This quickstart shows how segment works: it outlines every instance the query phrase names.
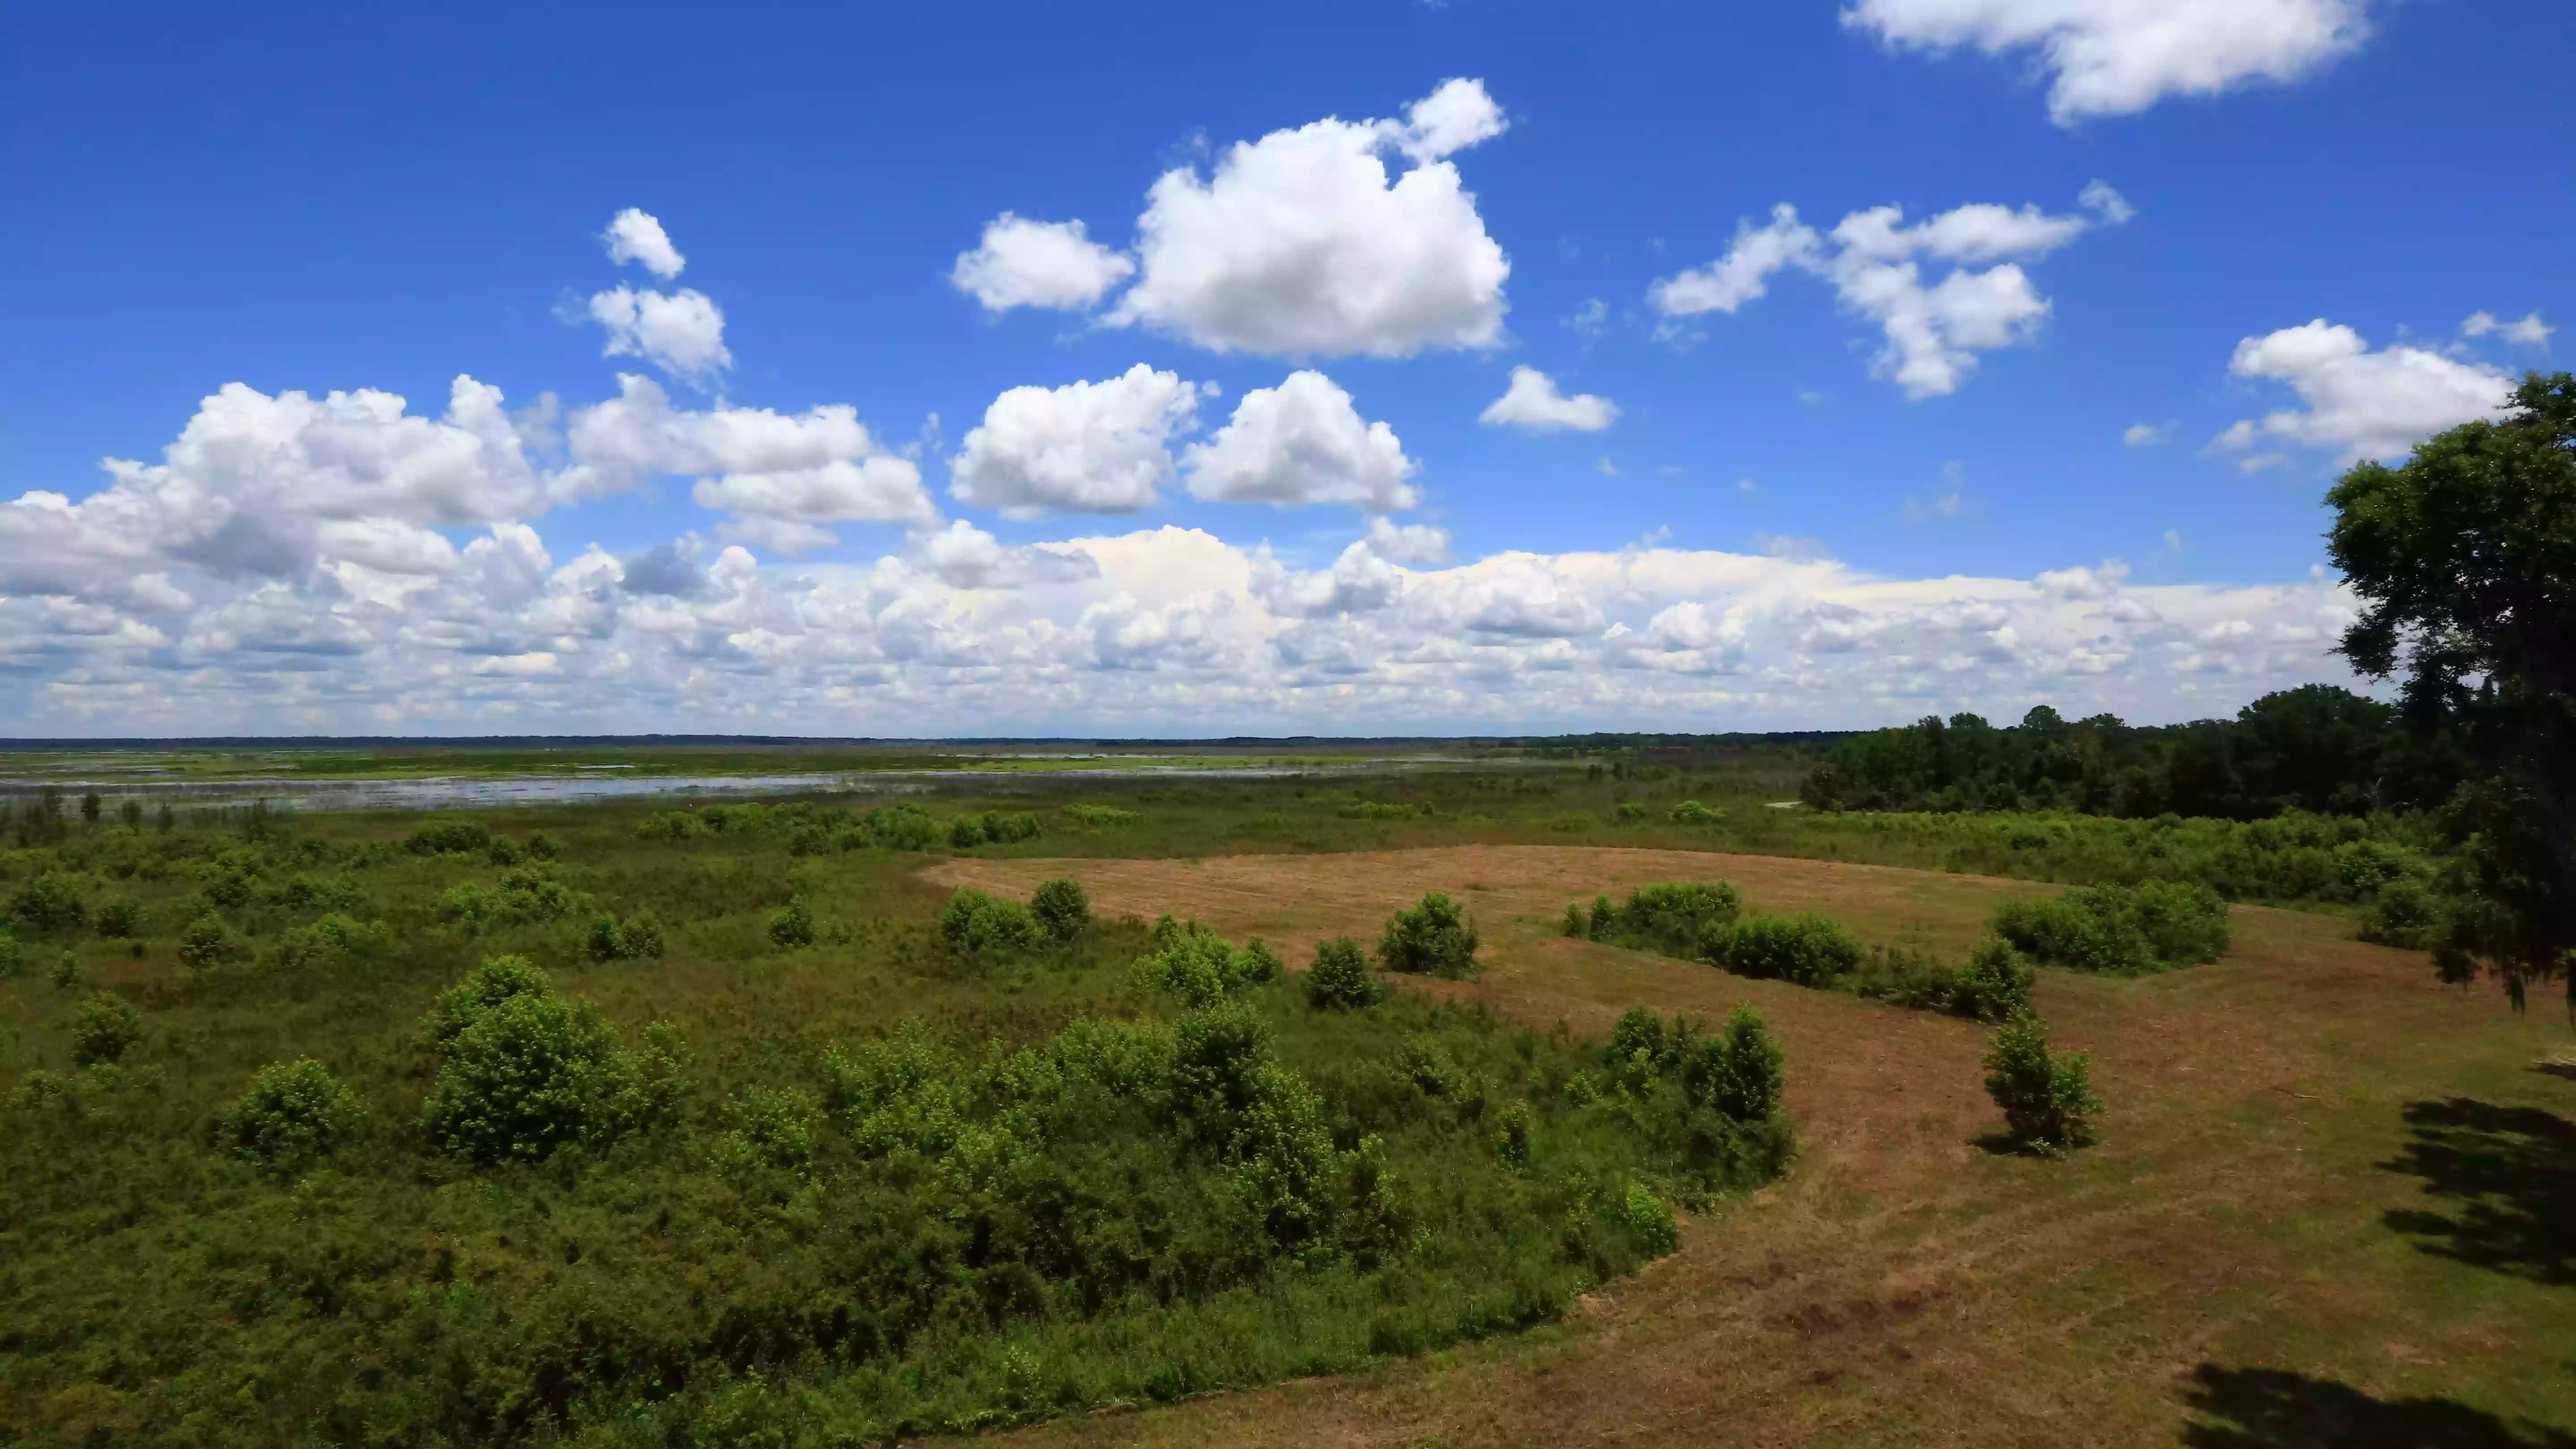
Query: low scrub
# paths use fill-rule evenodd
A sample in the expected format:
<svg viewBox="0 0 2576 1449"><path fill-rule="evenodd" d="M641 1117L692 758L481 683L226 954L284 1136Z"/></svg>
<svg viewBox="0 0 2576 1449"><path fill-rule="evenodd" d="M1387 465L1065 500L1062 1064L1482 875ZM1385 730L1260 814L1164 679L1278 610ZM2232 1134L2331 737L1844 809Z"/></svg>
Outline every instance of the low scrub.
<svg viewBox="0 0 2576 1449"><path fill-rule="evenodd" d="M954 892L938 920L939 933L951 948L965 956L986 959L1025 953L1038 949L1047 939L1047 933L1029 906L970 888L961 888Z"/></svg>
<svg viewBox="0 0 2576 1449"><path fill-rule="evenodd" d="M2089 1060L2082 1052L2054 1056L2048 1046L2044 1024L2035 1016L2025 1014L2009 1022L1992 1035L1982 1061L1986 1090L2003 1112L2009 1136L2018 1148L2039 1155L2056 1156L2088 1144L2093 1140L2091 1118L2103 1105L2089 1087Z"/></svg>
<svg viewBox="0 0 2576 1449"><path fill-rule="evenodd" d="M73 1015L69 1030L72 1062L78 1066L118 1063L144 1037L144 1019L135 1008L113 993L101 991L87 997Z"/></svg>
<svg viewBox="0 0 2576 1449"><path fill-rule="evenodd" d="M1030 909L1048 938L1062 944L1074 942L1090 925L1092 919L1087 895L1078 881L1070 878L1057 878L1042 883L1031 898Z"/></svg>
<svg viewBox="0 0 2576 1449"><path fill-rule="evenodd" d="M310 1058L262 1067L245 1096L218 1115L217 1140L237 1157L266 1167L291 1168L307 1164L358 1138L368 1128L369 1116L357 1092L317 1061Z"/></svg>
<svg viewBox="0 0 2576 1449"><path fill-rule="evenodd" d="M1836 922L1816 914L1791 917L1754 917L1740 922L1712 942L1708 959L1736 974L1829 989L1859 969L1865 956L1859 943Z"/></svg>
<svg viewBox="0 0 2576 1449"><path fill-rule="evenodd" d="M1408 974L1424 974L1459 979L1474 976L1479 938L1473 921L1465 917L1457 902L1444 893L1436 891L1426 893L1416 905L1391 917L1383 932L1377 949L1378 959L1387 970Z"/></svg>
<svg viewBox="0 0 2576 1449"><path fill-rule="evenodd" d="M1633 890L1623 905L1613 907L1606 896L1597 897L1589 911L1569 904L1566 917L1566 934L1681 957L1706 957L1737 921L1742 908L1741 896L1732 885L1722 881L1710 883L1654 884Z"/></svg>
<svg viewBox="0 0 2576 1449"><path fill-rule="evenodd" d="M2004 939L1990 936L1978 944L1965 966L1947 966L1920 953L1874 947L1848 985L1854 993L1865 998L1987 1022L2004 1022L2029 1011L2036 972L2029 960Z"/></svg>
<svg viewBox="0 0 2576 1449"><path fill-rule="evenodd" d="M2090 972L2130 975L2216 961L2230 941L2226 904L2204 887L2153 881L2137 886L2104 885L2073 890L2052 899L2006 903L1992 918L1993 932L2039 962Z"/></svg>
<svg viewBox="0 0 2576 1449"><path fill-rule="evenodd" d="M570 1146L602 1150L666 1115L672 1082L656 1061L626 1050L593 1004L557 996L546 977L521 959L490 960L444 996L424 1024L443 1061L421 1113L421 1131L438 1149L476 1162L541 1161Z"/></svg>
<svg viewBox="0 0 2576 1449"><path fill-rule="evenodd" d="M1371 968L1359 942L1347 937L1339 937L1320 942L1305 981L1307 1001L1318 1009L1362 1010L1384 1001L1387 988Z"/></svg>
<svg viewBox="0 0 2576 1449"><path fill-rule="evenodd" d="M1283 966L1279 956L1257 935L1239 949L1214 932L1194 922L1181 923L1166 914L1154 929L1155 952L1136 961L1130 977L1143 990L1167 994L1192 1007L1207 1007L1247 989L1277 979Z"/></svg>

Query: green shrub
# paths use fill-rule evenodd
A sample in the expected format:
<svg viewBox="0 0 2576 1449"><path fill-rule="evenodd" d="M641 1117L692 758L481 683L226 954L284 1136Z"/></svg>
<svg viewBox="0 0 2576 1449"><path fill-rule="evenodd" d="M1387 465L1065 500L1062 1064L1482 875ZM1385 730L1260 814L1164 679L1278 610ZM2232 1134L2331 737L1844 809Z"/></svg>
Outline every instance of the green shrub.
<svg viewBox="0 0 2576 1449"><path fill-rule="evenodd" d="M10 980L24 973L31 955L30 948L10 930L0 927L0 981Z"/></svg>
<svg viewBox="0 0 2576 1449"><path fill-rule="evenodd" d="M1739 922L1729 931L1712 938L1709 953L1711 961L1737 974L1826 989L1861 967L1863 949L1838 923L1818 915L1791 917L1755 917Z"/></svg>
<svg viewBox="0 0 2576 1449"><path fill-rule="evenodd" d="M1058 878L1042 883L1032 897L1031 910L1045 933L1056 942L1069 943L1078 938L1092 920L1086 894L1078 881L1070 878Z"/></svg>
<svg viewBox="0 0 2576 1449"><path fill-rule="evenodd" d="M523 995L550 996L554 988L548 975L522 956L506 955L487 959L441 995L423 1025L432 1044L442 1049L477 1018L494 1007Z"/></svg>
<svg viewBox="0 0 2576 1449"><path fill-rule="evenodd" d="M524 849L529 859L541 862L551 862L560 858L561 852L560 846L543 832L534 832L528 840Z"/></svg>
<svg viewBox="0 0 2576 1449"><path fill-rule="evenodd" d="M1741 895L1726 882L1649 885L1632 891L1625 905L1613 909L1607 897L1597 897L1588 919L1578 906L1568 905L1565 933L1683 957L1704 957L1710 942L1734 924L1741 910Z"/></svg>
<svg viewBox="0 0 2576 1449"><path fill-rule="evenodd" d="M51 973L52 984L61 989L71 989L84 983L86 978L77 955L73 950L65 949L59 953Z"/></svg>
<svg viewBox="0 0 2576 1449"><path fill-rule="evenodd" d="M2153 880L2137 886L2105 885L2069 891L2053 899L2009 902L1994 915L1991 929L2015 947L2042 962L2096 973L2127 974L2215 961L2230 941L2225 904L2207 887Z"/></svg>
<svg viewBox="0 0 2576 1449"><path fill-rule="evenodd" d="M202 914L181 931L177 945L177 956L191 970L204 971L214 970L243 954L244 948L230 933L218 917Z"/></svg>
<svg viewBox="0 0 2576 1449"><path fill-rule="evenodd" d="M1705 1086L1708 1103L1730 1120L1744 1125L1768 1122L1778 1114L1785 1085L1785 1055L1760 1016L1746 1007L1731 1012L1716 1058L1713 1078Z"/></svg>
<svg viewBox="0 0 2576 1449"><path fill-rule="evenodd" d="M2043 1155L2059 1155L2092 1141L2090 1118L2102 1105L2089 1088L2088 1058L2081 1052L2053 1058L2047 1043L2044 1025L2033 1015L2011 1020L1992 1035L1982 1060L1987 1091L2003 1112L2010 1136L2018 1147Z"/></svg>
<svg viewBox="0 0 2576 1449"><path fill-rule="evenodd" d="M143 1038L144 1022L139 1012L119 997L104 991L91 994L75 1012L70 1023L70 1039L73 1064L85 1067L97 1063L116 1063Z"/></svg>
<svg viewBox="0 0 2576 1449"><path fill-rule="evenodd" d="M879 848L906 851L921 851L929 849L939 837L939 826L929 811L917 803L907 801L870 810L862 820L862 830L869 843Z"/></svg>
<svg viewBox="0 0 2576 1449"><path fill-rule="evenodd" d="M812 946L816 939L815 923L810 909L801 895L796 895L770 917L767 927L767 935L772 944L785 950Z"/></svg>
<svg viewBox="0 0 2576 1449"><path fill-rule="evenodd" d="M273 1167L295 1166L326 1155L365 1132L369 1118L360 1096L319 1062L310 1058L261 1068L246 1095L218 1115L217 1140L241 1159Z"/></svg>
<svg viewBox="0 0 2576 1449"><path fill-rule="evenodd" d="M690 811L669 811L650 815L639 821L634 828L636 839L649 841L674 842L696 838L704 832L699 818Z"/></svg>
<svg viewBox="0 0 2576 1449"><path fill-rule="evenodd" d="M510 867L518 865L522 859L520 849L517 843L504 836L494 835L486 852L487 859L495 866Z"/></svg>
<svg viewBox="0 0 2576 1449"><path fill-rule="evenodd" d="M1094 830L1122 829L1142 823L1141 813L1131 810L1088 803L1077 802L1062 807L1064 813L1082 826Z"/></svg>
<svg viewBox="0 0 2576 1449"><path fill-rule="evenodd" d="M1474 958L1479 942L1473 922L1464 917L1458 904L1444 893L1436 891L1425 894L1416 906L1396 914L1388 923L1378 944L1378 958L1386 969L1402 973L1436 975L1455 979L1473 976L1478 968Z"/></svg>
<svg viewBox="0 0 2576 1449"><path fill-rule="evenodd" d="M136 903L125 898L102 903L95 916L95 929L101 937L131 939L141 936L141 913Z"/></svg>
<svg viewBox="0 0 2576 1449"><path fill-rule="evenodd" d="M2036 972L2028 960L2003 938L1991 936L1980 941L1961 975L1949 1009L1956 1014L1987 1022L2005 1022L2029 1012Z"/></svg>
<svg viewBox="0 0 2576 1449"><path fill-rule="evenodd" d="M647 1124L653 1115L653 1099L644 1071L589 1002L569 1002L527 982L534 973L510 973L515 988L493 1001L485 995L497 981L488 962L478 976L448 993L428 1024L433 1039L442 1040L443 1063L422 1110L422 1131L438 1149L479 1162L541 1161L574 1144L600 1150ZM455 1010L460 993L467 997L467 1010ZM449 1022L462 1023L450 1034L440 1035Z"/></svg>
<svg viewBox="0 0 2576 1449"><path fill-rule="evenodd" d="M1317 1009L1364 1009L1384 1000L1387 988L1371 968L1361 946L1350 937L1337 937L1320 942L1305 981L1308 1002Z"/></svg>
<svg viewBox="0 0 2576 1449"><path fill-rule="evenodd" d="M24 931L37 934L66 934L80 931L89 916L76 878L62 871L42 871L20 886L9 901L8 912Z"/></svg>
<svg viewBox="0 0 2576 1449"><path fill-rule="evenodd" d="M1046 936L1031 908L1018 902L1000 899L973 888L956 889L939 917L940 936L957 952L977 958L1023 953L1039 948Z"/></svg>
<svg viewBox="0 0 2576 1449"><path fill-rule="evenodd" d="M2416 877L2403 876L2381 884L2361 912L2358 933L2361 940L2408 949L2431 950L2443 937L2448 914L2443 899L2430 884Z"/></svg>
<svg viewBox="0 0 2576 1449"><path fill-rule="evenodd" d="M1141 989L1173 995L1191 1007L1206 1007L1253 986L1276 978L1281 964L1276 954L1257 936L1239 951L1216 933L1193 922L1175 929L1157 930L1159 950L1134 962L1130 976Z"/></svg>
<svg viewBox="0 0 2576 1449"><path fill-rule="evenodd" d="M665 952L659 924L648 916L618 917L602 915L595 918L587 942L588 953L594 961L605 962L632 959L659 958Z"/></svg>
<svg viewBox="0 0 2576 1449"><path fill-rule="evenodd" d="M1671 822L1688 826L1705 827L1722 824L1728 819L1725 812L1708 806L1698 800L1684 800L1667 812Z"/></svg>
<svg viewBox="0 0 2576 1449"><path fill-rule="evenodd" d="M1494 1142L1497 1158L1515 1169L1524 1169L1529 1165L1534 1124L1534 1117L1527 1100L1513 1102L1501 1115Z"/></svg>
<svg viewBox="0 0 2576 1449"><path fill-rule="evenodd" d="M1579 903L1569 903L1564 914L1561 935L1571 939L1582 939L1588 936L1588 922L1585 912Z"/></svg>
<svg viewBox="0 0 2576 1449"><path fill-rule="evenodd" d="M470 821L438 821L418 827L405 839L404 848L414 855L480 853L489 851L492 840L489 830L482 824Z"/></svg>
<svg viewBox="0 0 2576 1449"><path fill-rule="evenodd" d="M1617 1211L1620 1226L1648 1257L1660 1257L1673 1251L1678 1242L1678 1228L1673 1209L1643 1185L1632 1181L1626 1187Z"/></svg>
<svg viewBox="0 0 2576 1449"><path fill-rule="evenodd" d="M795 1089L772 1089L755 1086L743 1089L726 1102L727 1131L718 1138L713 1152L720 1170L737 1177L755 1171L801 1172L813 1161L817 1136L817 1106L813 1099Z"/></svg>
<svg viewBox="0 0 2576 1449"><path fill-rule="evenodd" d="M2001 1022L2028 1010L2035 973L2029 962L2000 937L1988 937L1979 944L1966 967L1945 966L1916 951L1872 947L1858 973L1844 984L1860 996L1910 1008L1942 1012L1980 1021Z"/></svg>

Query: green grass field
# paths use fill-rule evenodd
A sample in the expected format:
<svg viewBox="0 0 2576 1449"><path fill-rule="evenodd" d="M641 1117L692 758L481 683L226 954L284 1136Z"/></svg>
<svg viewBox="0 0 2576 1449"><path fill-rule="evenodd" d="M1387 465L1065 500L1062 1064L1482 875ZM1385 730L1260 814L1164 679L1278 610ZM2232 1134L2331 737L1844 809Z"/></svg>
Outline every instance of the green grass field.
<svg viewBox="0 0 2576 1449"><path fill-rule="evenodd" d="M644 839L645 804L482 813L514 853L406 849L441 814L305 815L268 834L82 825L0 852L23 961L0 994L0 1443L834 1443L973 1426L1086 1442L2554 1445L2576 1442L2576 1038L2553 1012L2513 1018L2492 992L2439 989L2421 956L2353 942L2335 882L2340 845L2409 839L2401 822L2335 837L2190 822L2126 834L2083 821L1837 817L1774 809L1793 764L1757 757L1631 776L1570 767L1322 780L1115 780L928 800L932 813L1035 812L1036 838L960 849L818 848L796 811L708 810L725 828ZM1561 936L1564 903L1664 880L1730 880L1756 910L1828 914L1864 941L1961 959L1997 905L2075 881L2219 870L2312 909L2237 906L2233 949L2219 963L2124 980L2043 970L2036 999L2059 1044L2089 1051L2105 1108L2098 1144L2057 1162L2002 1151L1976 1063L1986 1027ZM565 999L596 1002L609 1056L669 1103L535 1162L453 1151L423 1117L448 1068L421 1021L476 961L527 956ZM1129 972L1162 912L1274 943L1292 967L1437 888L1467 904L1485 938L1475 979L1400 978L1384 1007L1319 1012L1295 972L1220 1002L1268 1040L1231 1105L1193 1108L1165 1056L1195 1011ZM1776 1183L1688 1154L1681 1079L1614 1083L1597 1043L1635 1004L1712 1021L1752 1006L1783 1043L1799 1155ZM331 1153L263 1167L219 1121L263 1065L310 1056L347 1082L374 1126ZM956 886L1018 899L1064 876L1082 880L1099 923L1069 947L959 951L936 922ZM74 1066L76 1019L100 990L140 1012L141 1038L107 1070ZM599 916L658 925L661 955L599 960ZM1628 1190L1684 1209L1672 1251ZM803 902L812 944L772 939L790 899ZM1513 1119L1532 1123L1525 1161L1498 1146Z"/></svg>

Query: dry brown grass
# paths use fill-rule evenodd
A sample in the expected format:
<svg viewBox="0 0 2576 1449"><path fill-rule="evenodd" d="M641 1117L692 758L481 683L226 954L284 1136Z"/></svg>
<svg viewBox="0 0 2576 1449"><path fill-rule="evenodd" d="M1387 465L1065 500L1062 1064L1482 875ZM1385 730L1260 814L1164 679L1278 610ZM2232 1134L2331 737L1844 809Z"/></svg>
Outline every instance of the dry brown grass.
<svg viewBox="0 0 2576 1449"><path fill-rule="evenodd" d="M2183 1382L2200 1363L2285 1366L2380 1394L2441 1394L2548 1419L2568 1398L2514 1348L2576 1329L2576 1307L2512 1278L2421 1254L2380 1220L2384 1210L2422 1205L2417 1183L2379 1168L2404 1145L2403 1103L2487 1084L2569 1096L2528 1064L2563 1042L2563 1028L2505 1018L2490 997L2437 990L2420 956L2354 943L2329 918L2239 907L2236 949L2218 965L2128 982L2044 972L2037 999L2059 1042L2091 1051L2106 1112L2100 1145L2063 1164L1999 1155L1979 1143L1998 1125L1979 1085L1980 1027L1558 937L1564 903L1659 880L1731 879L1754 909L1832 913L1865 938L1963 954L1996 902L2047 886L1810 860L1587 848L1464 847L1374 854L1155 860L943 861L929 878L1024 894L1043 878L1075 873L1104 913L1177 911L1235 935L1263 932L1298 962L1323 935L1372 937L1388 912L1437 887L1468 901L1486 929L1486 972L1474 982L1406 984L1486 1001L1527 1022L1598 1032L1629 1003L1715 1015L1741 1003L1759 1008L1787 1045L1804 1156L1784 1182L1687 1226L1682 1251L1597 1294L1562 1328L1386 1366L1378 1372L1042 1427L1031 1440L1091 1444L1855 1444L2120 1445L2173 1443L2184 1423Z"/></svg>

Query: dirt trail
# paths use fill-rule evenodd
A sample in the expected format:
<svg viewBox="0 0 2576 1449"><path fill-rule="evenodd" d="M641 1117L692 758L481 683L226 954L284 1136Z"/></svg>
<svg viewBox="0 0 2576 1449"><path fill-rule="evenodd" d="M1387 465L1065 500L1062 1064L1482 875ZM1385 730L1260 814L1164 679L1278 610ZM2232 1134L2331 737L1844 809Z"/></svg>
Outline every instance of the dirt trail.
<svg viewBox="0 0 2576 1449"><path fill-rule="evenodd" d="M2100 1146L2060 1164L1997 1155L1979 1142L1998 1126L1980 1085L1982 1027L1560 937L1563 905L1655 881L1728 879L1756 910L1833 914L1866 940L1923 945L1956 960L2000 901L2055 889L2032 883L1796 859L1595 848L1460 847L1370 854L1158 860L947 860L924 873L935 882L1026 894L1041 879L1075 874L1104 914L1191 915L1231 935L1266 934L1297 964L1324 935L1374 936L1387 913L1435 888L1467 901L1486 933L1486 972L1474 982L1404 985L1488 1002L1519 1019L1597 1033L1629 1003L1715 1015L1741 1003L1760 1009L1786 1046L1804 1155L1788 1180L1688 1226L1682 1251L1595 1295L1565 1328L1389 1366L1379 1372L1052 1426L1031 1437L1082 1443L1414 1444L2171 1444L2182 1422L2181 1377L2206 1359L2245 1355L2323 1315L2369 1352L2421 1330L2401 1278L2288 1272L2279 1243L2286 1226L2320 1214L2343 1252L2366 1254L2382 1206L2408 1197L2404 1180L2358 1172L2397 1147L2402 1094L2436 1090L2420 1063L2446 1050L2496 1050L2494 1005L2436 990L2420 956L2350 942L2330 917L2238 907L2235 947L2221 964L2130 982L2044 971L2037 999L2058 1043L2091 1051L2105 1112Z"/></svg>

